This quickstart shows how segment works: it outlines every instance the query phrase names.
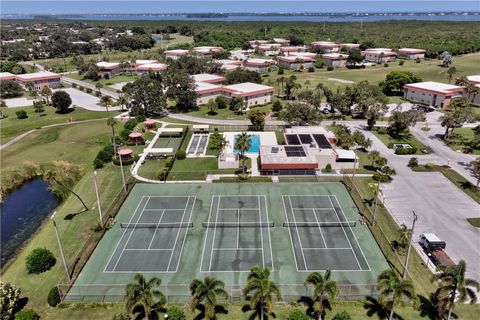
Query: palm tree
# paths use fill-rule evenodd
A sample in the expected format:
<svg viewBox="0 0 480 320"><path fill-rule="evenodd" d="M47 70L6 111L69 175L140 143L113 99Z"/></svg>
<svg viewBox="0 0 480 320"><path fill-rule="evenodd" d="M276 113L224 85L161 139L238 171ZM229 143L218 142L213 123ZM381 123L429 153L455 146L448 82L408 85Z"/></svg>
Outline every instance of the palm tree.
<svg viewBox="0 0 480 320"><path fill-rule="evenodd" d="M309 274L305 282L305 285L309 285L309 284L314 286L313 295L314 304L313 305L313 310L315 318L321 320L325 312L325 303L331 303L335 299L338 294L339 290L336 284L336 282L330 279L331 275L331 270L326 270L324 278L319 272L314 272Z"/></svg>
<svg viewBox="0 0 480 320"><path fill-rule="evenodd" d="M103 88L103 84L100 82L96 82L95 84L95 88L98 90L99 94L102 88Z"/></svg>
<svg viewBox="0 0 480 320"><path fill-rule="evenodd" d="M379 297L379 301L390 311L389 320L393 320L394 310L394 306L401 306L405 305L411 301L415 307L417 303L417 299L414 288L413 283L410 279L401 279L396 275L394 271L389 269L384 271L379 275L377 289L381 290Z"/></svg>
<svg viewBox="0 0 480 320"><path fill-rule="evenodd" d="M271 315L273 312L273 301L274 295L279 301L281 298L281 294L277 285L269 279L271 273L269 268L262 269L258 267L253 267L247 279L247 283L243 291L244 295L248 295L251 294L249 306L251 310L255 310L256 315L262 320L264 319L266 315ZM256 317L254 313L250 318L253 319Z"/></svg>
<svg viewBox="0 0 480 320"><path fill-rule="evenodd" d="M45 172L44 171L43 176L44 180L48 182L49 184L56 183L66 189L77 197L82 204L86 212L89 210L85 203L79 195L70 188L68 187L63 183L59 181L56 176L58 174L53 171L53 170L49 170Z"/></svg>
<svg viewBox="0 0 480 320"><path fill-rule="evenodd" d="M280 87L282 88L281 92L284 93L284 86L286 79L284 76L282 76L278 78L277 77L276 81L278 85L278 95L280 95Z"/></svg>
<svg viewBox="0 0 480 320"><path fill-rule="evenodd" d="M469 82L468 78L465 76L460 76L460 77L456 79L455 84L455 85L462 86L466 86Z"/></svg>
<svg viewBox="0 0 480 320"><path fill-rule="evenodd" d="M114 146L114 156L116 155L116 151L115 132L115 127L118 123L116 119L112 117L111 117L107 119L107 126L111 127L112 131L112 142Z"/></svg>
<svg viewBox="0 0 480 320"><path fill-rule="evenodd" d="M368 153L368 158L372 160L372 165L371 165L373 168L376 161L380 156L380 152L376 150L373 150Z"/></svg>
<svg viewBox="0 0 480 320"><path fill-rule="evenodd" d="M474 174L477 178L476 186L478 189L480 182L480 158L477 158L477 159L471 162L472 166L473 166L473 170Z"/></svg>
<svg viewBox="0 0 480 320"><path fill-rule="evenodd" d="M311 83L310 80L307 79L304 83L304 84L306 87L306 91L308 91L308 88Z"/></svg>
<svg viewBox="0 0 480 320"><path fill-rule="evenodd" d="M235 141L234 149L239 151L240 155L240 158L242 162L242 173L245 174L245 164L244 166L245 158L245 152L250 149L251 145L250 135L249 135L245 132L244 132L239 135L238 135L236 140Z"/></svg>
<svg viewBox="0 0 480 320"><path fill-rule="evenodd" d="M454 76L457 72L457 71L456 67L453 66L451 67L447 70L447 75L449 83L450 84Z"/></svg>
<svg viewBox="0 0 480 320"><path fill-rule="evenodd" d="M47 86L46 86L42 89L41 94L45 97L47 104L50 104L49 99L52 95L52 93L51 89Z"/></svg>
<svg viewBox="0 0 480 320"><path fill-rule="evenodd" d="M108 114L109 110L108 107L112 105L112 98L109 96L105 95L101 97L100 101L105 105L107 112Z"/></svg>
<svg viewBox="0 0 480 320"><path fill-rule="evenodd" d="M443 301L446 305L448 309L448 320L450 319L455 303L464 303L468 301L471 305L477 302L477 292L480 291L480 284L476 280L465 277L466 269L466 264L464 260L460 260L459 265L449 266L440 265L436 268L441 272L434 275L433 278L439 283L439 287L436 292L436 295L439 301Z"/></svg>
<svg viewBox="0 0 480 320"><path fill-rule="evenodd" d="M217 298L222 297L227 300L228 294L224 288L224 282L213 277L206 277L203 281L195 279L191 282L189 288L191 292L192 298L190 304L193 312L196 309L200 310L203 314L202 318L209 319L216 319L216 315L220 308L222 308L222 305L218 304Z"/></svg>
<svg viewBox="0 0 480 320"><path fill-rule="evenodd" d="M134 282L127 284L125 289L126 293L126 308L128 313L136 313L136 307L140 307L142 308L146 319L154 318L158 318L158 313L165 304L166 303L166 299L163 293L158 288L161 284L161 279L154 277L147 281L142 274L139 273L134 276Z"/></svg>
<svg viewBox="0 0 480 320"><path fill-rule="evenodd" d="M373 212L373 220L372 225L374 226L376 222L376 215L378 199L379 194L383 193L384 192L380 189L380 185L379 183L375 183L371 182L373 183L368 183L368 185L370 189L374 194L374 200L373 207L374 205Z"/></svg>

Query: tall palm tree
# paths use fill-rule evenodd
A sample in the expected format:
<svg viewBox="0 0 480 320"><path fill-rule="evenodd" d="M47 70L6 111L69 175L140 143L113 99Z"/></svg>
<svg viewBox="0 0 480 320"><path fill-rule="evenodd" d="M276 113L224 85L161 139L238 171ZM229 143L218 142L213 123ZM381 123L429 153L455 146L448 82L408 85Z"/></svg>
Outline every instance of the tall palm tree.
<svg viewBox="0 0 480 320"><path fill-rule="evenodd" d="M379 297L379 301L390 311L389 320L393 320L394 310L395 306L401 306L405 305L410 302L412 302L414 306L417 304L417 298L413 284L413 282L409 279L401 279L396 275L394 271L389 269L384 271L379 275L377 289L381 290Z"/></svg>
<svg viewBox="0 0 480 320"><path fill-rule="evenodd" d="M218 303L218 297L228 298L228 294L224 288L224 282L213 277L206 277L203 281L195 279L191 282L189 287L192 297L190 304L193 312L196 309L200 310L203 314L203 319L216 319L216 315L222 305Z"/></svg>
<svg viewBox="0 0 480 320"><path fill-rule="evenodd" d="M286 79L284 76L282 76L278 78L277 77L276 81L278 85L278 93L279 91L278 95L280 95L280 87L282 88L281 92L284 93L284 86Z"/></svg>
<svg viewBox="0 0 480 320"><path fill-rule="evenodd" d="M85 203L79 195L70 188L60 181L57 177L57 173L52 170L49 170L45 172L44 171L43 176L44 180L51 184L56 183L66 189L77 197L82 204L86 212L89 210Z"/></svg>
<svg viewBox="0 0 480 320"><path fill-rule="evenodd" d="M112 131L112 142L114 146L114 157L116 154L116 150L115 131L115 127L118 123L116 119L112 117L111 117L107 119L107 126L111 127Z"/></svg>
<svg viewBox="0 0 480 320"><path fill-rule="evenodd" d="M108 114L109 112L109 106L113 105L112 104L112 98L109 96L105 95L101 97L100 101L105 105L107 112Z"/></svg>
<svg viewBox="0 0 480 320"><path fill-rule="evenodd" d="M436 292L437 299L446 303L448 310L448 315L447 319L450 320L452 312L456 303L463 303L468 302L472 304L476 303L477 299L478 299L477 294L480 289L480 284L476 280L465 277L466 269L466 264L464 260L460 260L459 265L448 266L441 265L436 268L441 272L432 277L439 283L439 287Z"/></svg>
<svg viewBox="0 0 480 320"><path fill-rule="evenodd" d="M480 158L478 158L471 162L471 164L473 167L473 171L475 175L477 178L476 186L478 189L480 182Z"/></svg>
<svg viewBox="0 0 480 320"><path fill-rule="evenodd" d="M250 135L249 135L245 132L244 132L239 135L238 135L236 140L235 141L234 149L239 151L240 157L240 158L242 162L242 173L245 174L245 164L244 166L245 158L245 152L250 149L251 145Z"/></svg>
<svg viewBox="0 0 480 320"><path fill-rule="evenodd" d="M451 67L447 70L447 75L449 83L450 84L454 76L457 72L457 71L456 67L453 66Z"/></svg>
<svg viewBox="0 0 480 320"><path fill-rule="evenodd" d="M46 86L42 89L41 94L45 97L47 104L50 104L50 100L49 99L52 95L52 90L47 86Z"/></svg>
<svg viewBox="0 0 480 320"><path fill-rule="evenodd" d="M273 313L273 298L276 297L279 301L281 298L281 292L277 285L269 279L271 273L269 268L262 269L258 267L253 267L247 279L247 283L243 291L244 295L248 295L251 294L249 306L251 310L255 310L257 316L262 320L264 320L265 316Z"/></svg>
<svg viewBox="0 0 480 320"><path fill-rule="evenodd" d="M134 282L127 284L125 289L126 293L126 309L128 313L134 313L137 306L142 308L146 319L158 318L158 313L165 304L166 303L166 299L163 293L158 288L161 284L161 279L154 277L147 281L145 277L139 273L134 276Z"/></svg>
<svg viewBox="0 0 480 320"><path fill-rule="evenodd" d="M376 161L380 156L380 152L376 150L373 150L368 153L368 158L372 160L372 165L371 165L373 168Z"/></svg>
<svg viewBox="0 0 480 320"><path fill-rule="evenodd" d="M339 290L336 284L336 282L330 279L331 275L331 270L326 270L324 278L319 272L314 272L309 274L305 282L305 285L314 285L313 296L314 303L313 306L313 313L315 318L321 320L325 312L325 302L331 303L335 299L338 294Z"/></svg>

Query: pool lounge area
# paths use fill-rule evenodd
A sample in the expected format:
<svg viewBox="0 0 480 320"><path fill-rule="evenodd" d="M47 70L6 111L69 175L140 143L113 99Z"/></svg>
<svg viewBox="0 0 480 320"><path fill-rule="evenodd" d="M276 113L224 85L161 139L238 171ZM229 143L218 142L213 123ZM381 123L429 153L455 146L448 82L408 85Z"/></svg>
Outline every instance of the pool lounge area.
<svg viewBox="0 0 480 320"><path fill-rule="evenodd" d="M246 154L259 154L261 145L277 145L277 140L274 132L247 132L250 136L251 147L247 150ZM224 132L223 134L228 143L225 149L225 153L229 154L238 153L234 151L234 148L237 137L242 133L240 132Z"/></svg>

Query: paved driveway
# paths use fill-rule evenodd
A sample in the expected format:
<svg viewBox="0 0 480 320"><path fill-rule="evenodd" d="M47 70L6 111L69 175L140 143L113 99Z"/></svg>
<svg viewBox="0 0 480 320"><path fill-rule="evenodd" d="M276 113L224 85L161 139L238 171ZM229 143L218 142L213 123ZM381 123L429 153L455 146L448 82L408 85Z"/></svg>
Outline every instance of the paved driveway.
<svg viewBox="0 0 480 320"><path fill-rule="evenodd" d="M106 108L97 104L101 101L99 98L81 91L77 89L73 88L62 88L61 90L67 92L70 96L72 100L72 105L93 111L106 111ZM119 110L119 107L112 107L108 110Z"/></svg>
<svg viewBox="0 0 480 320"><path fill-rule="evenodd" d="M22 98L16 98L6 99L4 100L7 106L7 107L12 108L22 107L31 106L33 105L33 100L30 100L24 97L20 97Z"/></svg>

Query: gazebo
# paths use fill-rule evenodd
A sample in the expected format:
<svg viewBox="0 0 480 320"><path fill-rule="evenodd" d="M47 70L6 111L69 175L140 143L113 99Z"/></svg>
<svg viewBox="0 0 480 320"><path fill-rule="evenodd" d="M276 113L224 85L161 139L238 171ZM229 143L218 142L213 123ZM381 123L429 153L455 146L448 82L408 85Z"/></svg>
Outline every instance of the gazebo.
<svg viewBox="0 0 480 320"><path fill-rule="evenodd" d="M155 128L156 124L155 120L152 119L148 119L144 121L144 125L146 130L150 130Z"/></svg>
<svg viewBox="0 0 480 320"><path fill-rule="evenodd" d="M133 156L133 150L126 148L122 149L119 149L117 152L117 153L121 159L122 160L128 160L132 158Z"/></svg>
<svg viewBox="0 0 480 320"><path fill-rule="evenodd" d="M142 142L142 133L138 132L133 132L129 134L129 141L136 144L136 145Z"/></svg>

